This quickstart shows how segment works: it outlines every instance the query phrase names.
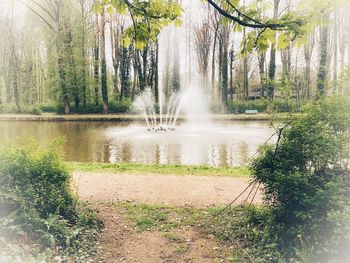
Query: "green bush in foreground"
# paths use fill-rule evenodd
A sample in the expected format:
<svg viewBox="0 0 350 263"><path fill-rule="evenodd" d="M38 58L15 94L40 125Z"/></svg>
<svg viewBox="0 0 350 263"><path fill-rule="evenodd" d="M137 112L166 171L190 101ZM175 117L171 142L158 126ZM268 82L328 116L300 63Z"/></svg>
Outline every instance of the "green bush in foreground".
<svg viewBox="0 0 350 263"><path fill-rule="evenodd" d="M348 165L349 156L350 104L348 100L339 98L320 101L306 107L302 115L291 123L287 123L279 132L280 138L276 145L267 146L262 148L259 157L253 161L251 168L256 180L264 185L266 201L271 208L270 218L272 226L269 231L271 237L277 242L279 250L287 258L294 258L308 262L327 262L336 260L341 263L346 254L349 258L350 236L350 171Z"/></svg>
<svg viewBox="0 0 350 263"><path fill-rule="evenodd" d="M301 115L292 122L283 124L284 129L276 131L281 135L277 145L263 146L260 150L260 155L251 163L251 171L255 179L263 185L265 193L265 205L261 207L255 206L246 206L236 207L226 213L213 217L211 224L211 231L222 239L234 241L235 245L239 244L234 251L237 255L237 262L304 262L308 263L319 262L349 262L350 251L350 173L348 164L350 145L349 135L350 129L350 101L345 99L328 99L306 106Z"/></svg>
<svg viewBox="0 0 350 263"><path fill-rule="evenodd" d="M0 237L10 240L14 240L19 237L27 236L31 240L42 244L49 247L54 247L68 248L78 245L79 239L89 229L97 229L98 224L93 211L82 207L72 193L70 187L70 176L60 159L58 150L56 150L59 146L55 143L51 149L42 152L33 141L23 140L4 147L0 152Z"/></svg>

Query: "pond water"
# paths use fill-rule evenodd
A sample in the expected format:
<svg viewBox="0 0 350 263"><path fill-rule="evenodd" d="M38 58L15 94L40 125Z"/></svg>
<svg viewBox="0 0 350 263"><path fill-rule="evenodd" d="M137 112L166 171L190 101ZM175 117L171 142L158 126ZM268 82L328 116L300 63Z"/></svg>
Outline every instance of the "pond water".
<svg viewBox="0 0 350 263"><path fill-rule="evenodd" d="M267 122L259 121L226 121L204 126L188 126L184 124L177 126L175 131L148 132L142 124L130 122L48 122L26 121L1 121L0 126L0 135L3 140L24 136L36 138L44 146L49 145L56 137L66 137L64 148L65 160L69 161L114 163L118 162L164 164L188 164L218 166L234 166L246 164L256 151L259 145L264 143L273 133Z"/></svg>

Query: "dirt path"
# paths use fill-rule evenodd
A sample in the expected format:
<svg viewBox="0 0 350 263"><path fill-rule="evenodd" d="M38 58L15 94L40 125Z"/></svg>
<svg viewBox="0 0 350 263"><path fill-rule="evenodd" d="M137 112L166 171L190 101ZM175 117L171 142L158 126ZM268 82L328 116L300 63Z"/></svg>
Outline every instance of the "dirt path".
<svg viewBox="0 0 350 263"><path fill-rule="evenodd" d="M172 175L136 174L117 174L102 172L74 172L74 184L79 196L85 200L94 201L126 201L150 204L161 204L177 206L194 206L198 207L227 204L242 192L248 185L249 179L232 177L202 176L184 175L186 176ZM242 203L250 192L248 191L237 200L237 204ZM255 203L261 203L261 194L259 190L254 200Z"/></svg>
<svg viewBox="0 0 350 263"><path fill-rule="evenodd" d="M171 231L164 232L157 229L152 229L141 231L126 219L125 210L117 207L106 204L98 204L100 218L103 220L105 228L99 238L97 245L99 249L94 261L98 262L113 263L117 262L144 263L166 263L191 262L195 263L218 262L229 262L230 258L230 248L221 244L212 236L201 233L194 226L182 226Z"/></svg>

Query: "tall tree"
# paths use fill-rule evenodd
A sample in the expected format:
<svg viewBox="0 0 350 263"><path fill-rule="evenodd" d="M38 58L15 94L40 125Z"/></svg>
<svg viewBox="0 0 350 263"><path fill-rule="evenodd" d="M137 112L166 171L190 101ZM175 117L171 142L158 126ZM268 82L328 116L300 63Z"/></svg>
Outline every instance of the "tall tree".
<svg viewBox="0 0 350 263"><path fill-rule="evenodd" d="M106 22L105 11L102 11L100 17L100 44L101 64L101 87L103 106L103 113L109 113L109 104L108 93L107 74L106 51L106 40L105 35L106 27L105 29Z"/></svg>
<svg viewBox="0 0 350 263"><path fill-rule="evenodd" d="M329 25L327 20L329 19L329 11L327 10L322 14L321 18L322 20L320 30L320 34L319 55L319 67L317 77L317 95L318 97L322 97L325 95L326 91L327 74L328 52L329 30Z"/></svg>
<svg viewBox="0 0 350 263"><path fill-rule="evenodd" d="M273 99L275 90L275 86L276 68L276 43L275 45L276 40L271 44L270 55L269 69L268 76L269 80L267 90L267 96L268 94L269 99ZM278 9L280 1L281 0L274 0L273 14L273 18L276 19L277 19L278 15ZM277 35L276 31L274 34L274 38L276 39Z"/></svg>

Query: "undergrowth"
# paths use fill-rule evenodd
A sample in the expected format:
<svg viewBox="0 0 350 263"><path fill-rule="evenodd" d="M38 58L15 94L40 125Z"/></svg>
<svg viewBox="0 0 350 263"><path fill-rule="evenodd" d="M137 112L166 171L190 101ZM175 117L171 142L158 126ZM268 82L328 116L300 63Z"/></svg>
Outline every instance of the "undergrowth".
<svg viewBox="0 0 350 263"><path fill-rule="evenodd" d="M48 256L57 254L83 257L88 255L83 251L87 251L88 243L93 241L99 231L100 223L97 219L95 211L89 207L86 203L80 202L70 189L70 175L60 157L60 143L55 143L48 149L44 150L40 149L35 141L23 139L3 146L0 151L0 239L3 244L3 260L14 255L9 247L19 247L29 243L38 245L40 251L51 247Z"/></svg>

